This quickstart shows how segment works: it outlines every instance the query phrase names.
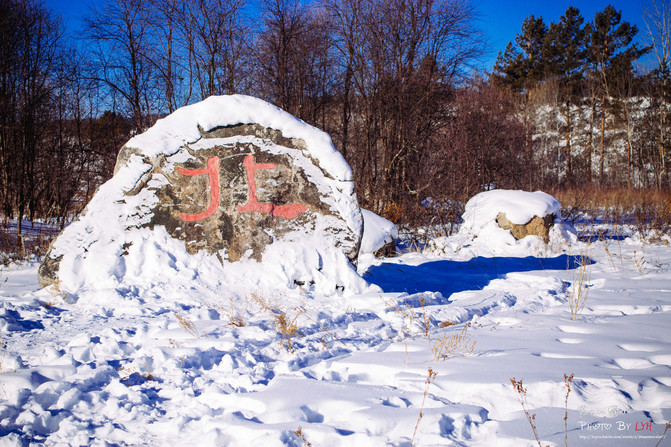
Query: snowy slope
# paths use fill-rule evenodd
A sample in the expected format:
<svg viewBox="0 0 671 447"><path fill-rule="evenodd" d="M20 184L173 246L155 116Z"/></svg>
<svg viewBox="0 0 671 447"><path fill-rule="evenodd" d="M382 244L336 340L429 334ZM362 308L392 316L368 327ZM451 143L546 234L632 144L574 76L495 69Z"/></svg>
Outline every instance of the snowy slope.
<svg viewBox="0 0 671 447"><path fill-rule="evenodd" d="M349 297L306 295L295 289L229 289L162 287L99 290L64 296L56 287L38 291L35 264L13 265L0 271L0 337L6 345L0 355L0 445L106 445L357 446L459 445L476 446L538 446L510 378L524 381L527 405L544 445L564 445L566 401L568 446L655 446L671 416L671 287L671 247L615 236L600 241L576 244L546 255L482 257L461 251L437 255L414 253L373 262L364 278L382 288ZM569 301L578 291L588 294L585 309L572 320ZM575 374L567 402L564 374Z"/></svg>

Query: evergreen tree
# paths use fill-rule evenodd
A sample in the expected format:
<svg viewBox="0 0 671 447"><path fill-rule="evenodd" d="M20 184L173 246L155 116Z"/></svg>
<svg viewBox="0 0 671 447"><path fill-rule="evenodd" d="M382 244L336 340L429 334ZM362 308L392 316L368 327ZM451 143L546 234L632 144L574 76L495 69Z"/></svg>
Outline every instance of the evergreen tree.
<svg viewBox="0 0 671 447"><path fill-rule="evenodd" d="M617 10L610 4L602 11L595 14L594 21L589 32L588 57L594 76L598 77L600 89L602 109L601 124L600 158L599 171L599 182L603 182L605 155L605 113L609 99L613 94L616 80L625 78L624 74L631 74L633 70L633 62L649 51L648 47L640 48L636 43L631 43L638 31L636 26L621 20L621 12Z"/></svg>
<svg viewBox="0 0 671 447"><path fill-rule="evenodd" d="M516 36L515 41L508 44L504 53L498 55L494 68L494 78L498 81L515 89L527 89L544 79L546 70L545 43L548 30L542 18L531 15L523 21L520 33Z"/></svg>
<svg viewBox="0 0 671 447"><path fill-rule="evenodd" d="M560 79L563 86L575 93L583 77L586 59L586 37L587 29L583 24L584 20L578 9L574 7L569 7L558 23L552 23L549 30L546 40L545 50L547 74L554 74Z"/></svg>
<svg viewBox="0 0 671 447"><path fill-rule="evenodd" d="M586 55L586 28L583 24L584 20L578 9L574 7L569 7L558 23L552 23L545 41L544 49L546 74L555 76L559 82L560 90L560 96L565 107L564 114L566 127L565 131L566 139L565 153L566 171L566 181L572 182L573 172L571 147L572 131L571 107L574 102L574 98L579 92L579 87L584 75Z"/></svg>

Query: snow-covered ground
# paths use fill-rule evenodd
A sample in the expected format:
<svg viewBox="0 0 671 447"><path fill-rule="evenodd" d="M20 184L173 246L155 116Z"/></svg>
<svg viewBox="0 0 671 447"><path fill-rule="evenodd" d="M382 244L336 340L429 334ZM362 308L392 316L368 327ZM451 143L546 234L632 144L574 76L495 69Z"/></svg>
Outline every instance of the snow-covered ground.
<svg viewBox="0 0 671 447"><path fill-rule="evenodd" d="M671 247L666 243L650 244L637 237L605 232L598 238L534 256L489 256L469 250L409 253L360 265L371 285L367 292L351 296L319 296L299 288L283 290L247 290L232 283L218 291L159 285L149 288L108 289L70 294L53 287L39 291L36 263L13 265L0 269L0 401L0 445L57 445L406 446L411 445L538 446L512 378L525 389L524 403L543 445L579 446L656 446L671 418ZM565 375L573 375L568 396ZM587 298L582 311L578 299Z"/></svg>

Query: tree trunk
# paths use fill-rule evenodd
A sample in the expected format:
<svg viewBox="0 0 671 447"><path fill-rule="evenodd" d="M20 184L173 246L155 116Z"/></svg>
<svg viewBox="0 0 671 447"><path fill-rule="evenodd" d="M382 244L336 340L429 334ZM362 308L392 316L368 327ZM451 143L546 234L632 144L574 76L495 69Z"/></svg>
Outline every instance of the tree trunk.
<svg viewBox="0 0 671 447"><path fill-rule="evenodd" d="M590 186L592 182L592 160L593 142L594 120L595 115L596 111L596 98L592 97L592 104L590 122L589 132L588 136L587 155L587 161L586 159L587 167L587 182Z"/></svg>
<svg viewBox="0 0 671 447"><path fill-rule="evenodd" d="M602 95L602 106L601 129L600 152L599 182L600 186L603 186L604 162L605 152L604 148L605 142L605 115L606 111L605 104L605 95Z"/></svg>
<svg viewBox="0 0 671 447"><path fill-rule="evenodd" d="M632 186L632 157L633 155L632 150L629 119L625 101L623 101L622 106L622 110L624 119L626 136L627 152L627 184L630 189Z"/></svg>
<svg viewBox="0 0 671 447"><path fill-rule="evenodd" d="M565 148L566 166L566 180L569 185L573 184L572 183L572 174L571 151L571 133L570 110L570 100L566 100L566 105L565 117L566 123L566 144Z"/></svg>
<svg viewBox="0 0 671 447"><path fill-rule="evenodd" d="M658 177L658 188L666 187L666 171L665 156L667 125L666 119L667 115L667 104L663 95L662 98L662 103L660 109L660 137L659 141L660 173ZM664 85L667 84L665 80Z"/></svg>

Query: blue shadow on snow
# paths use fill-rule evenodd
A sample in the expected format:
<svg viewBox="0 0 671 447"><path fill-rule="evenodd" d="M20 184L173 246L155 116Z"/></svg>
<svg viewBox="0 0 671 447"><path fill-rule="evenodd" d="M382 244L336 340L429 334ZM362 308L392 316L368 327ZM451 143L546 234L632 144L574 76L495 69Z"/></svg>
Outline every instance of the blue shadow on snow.
<svg viewBox="0 0 671 447"><path fill-rule="evenodd" d="M592 259L579 256L565 254L554 258L546 258L528 257L524 258L510 257L476 257L467 261L441 260L432 261L417 265L408 265L392 263L385 263L375 266L371 266L363 276L366 280L381 287L386 293L403 293L414 294L426 292L439 292L446 298L455 293L468 290L478 290L484 288L493 280L513 272L524 272L542 270L560 270L564 271L579 268L581 262L594 263Z"/></svg>

